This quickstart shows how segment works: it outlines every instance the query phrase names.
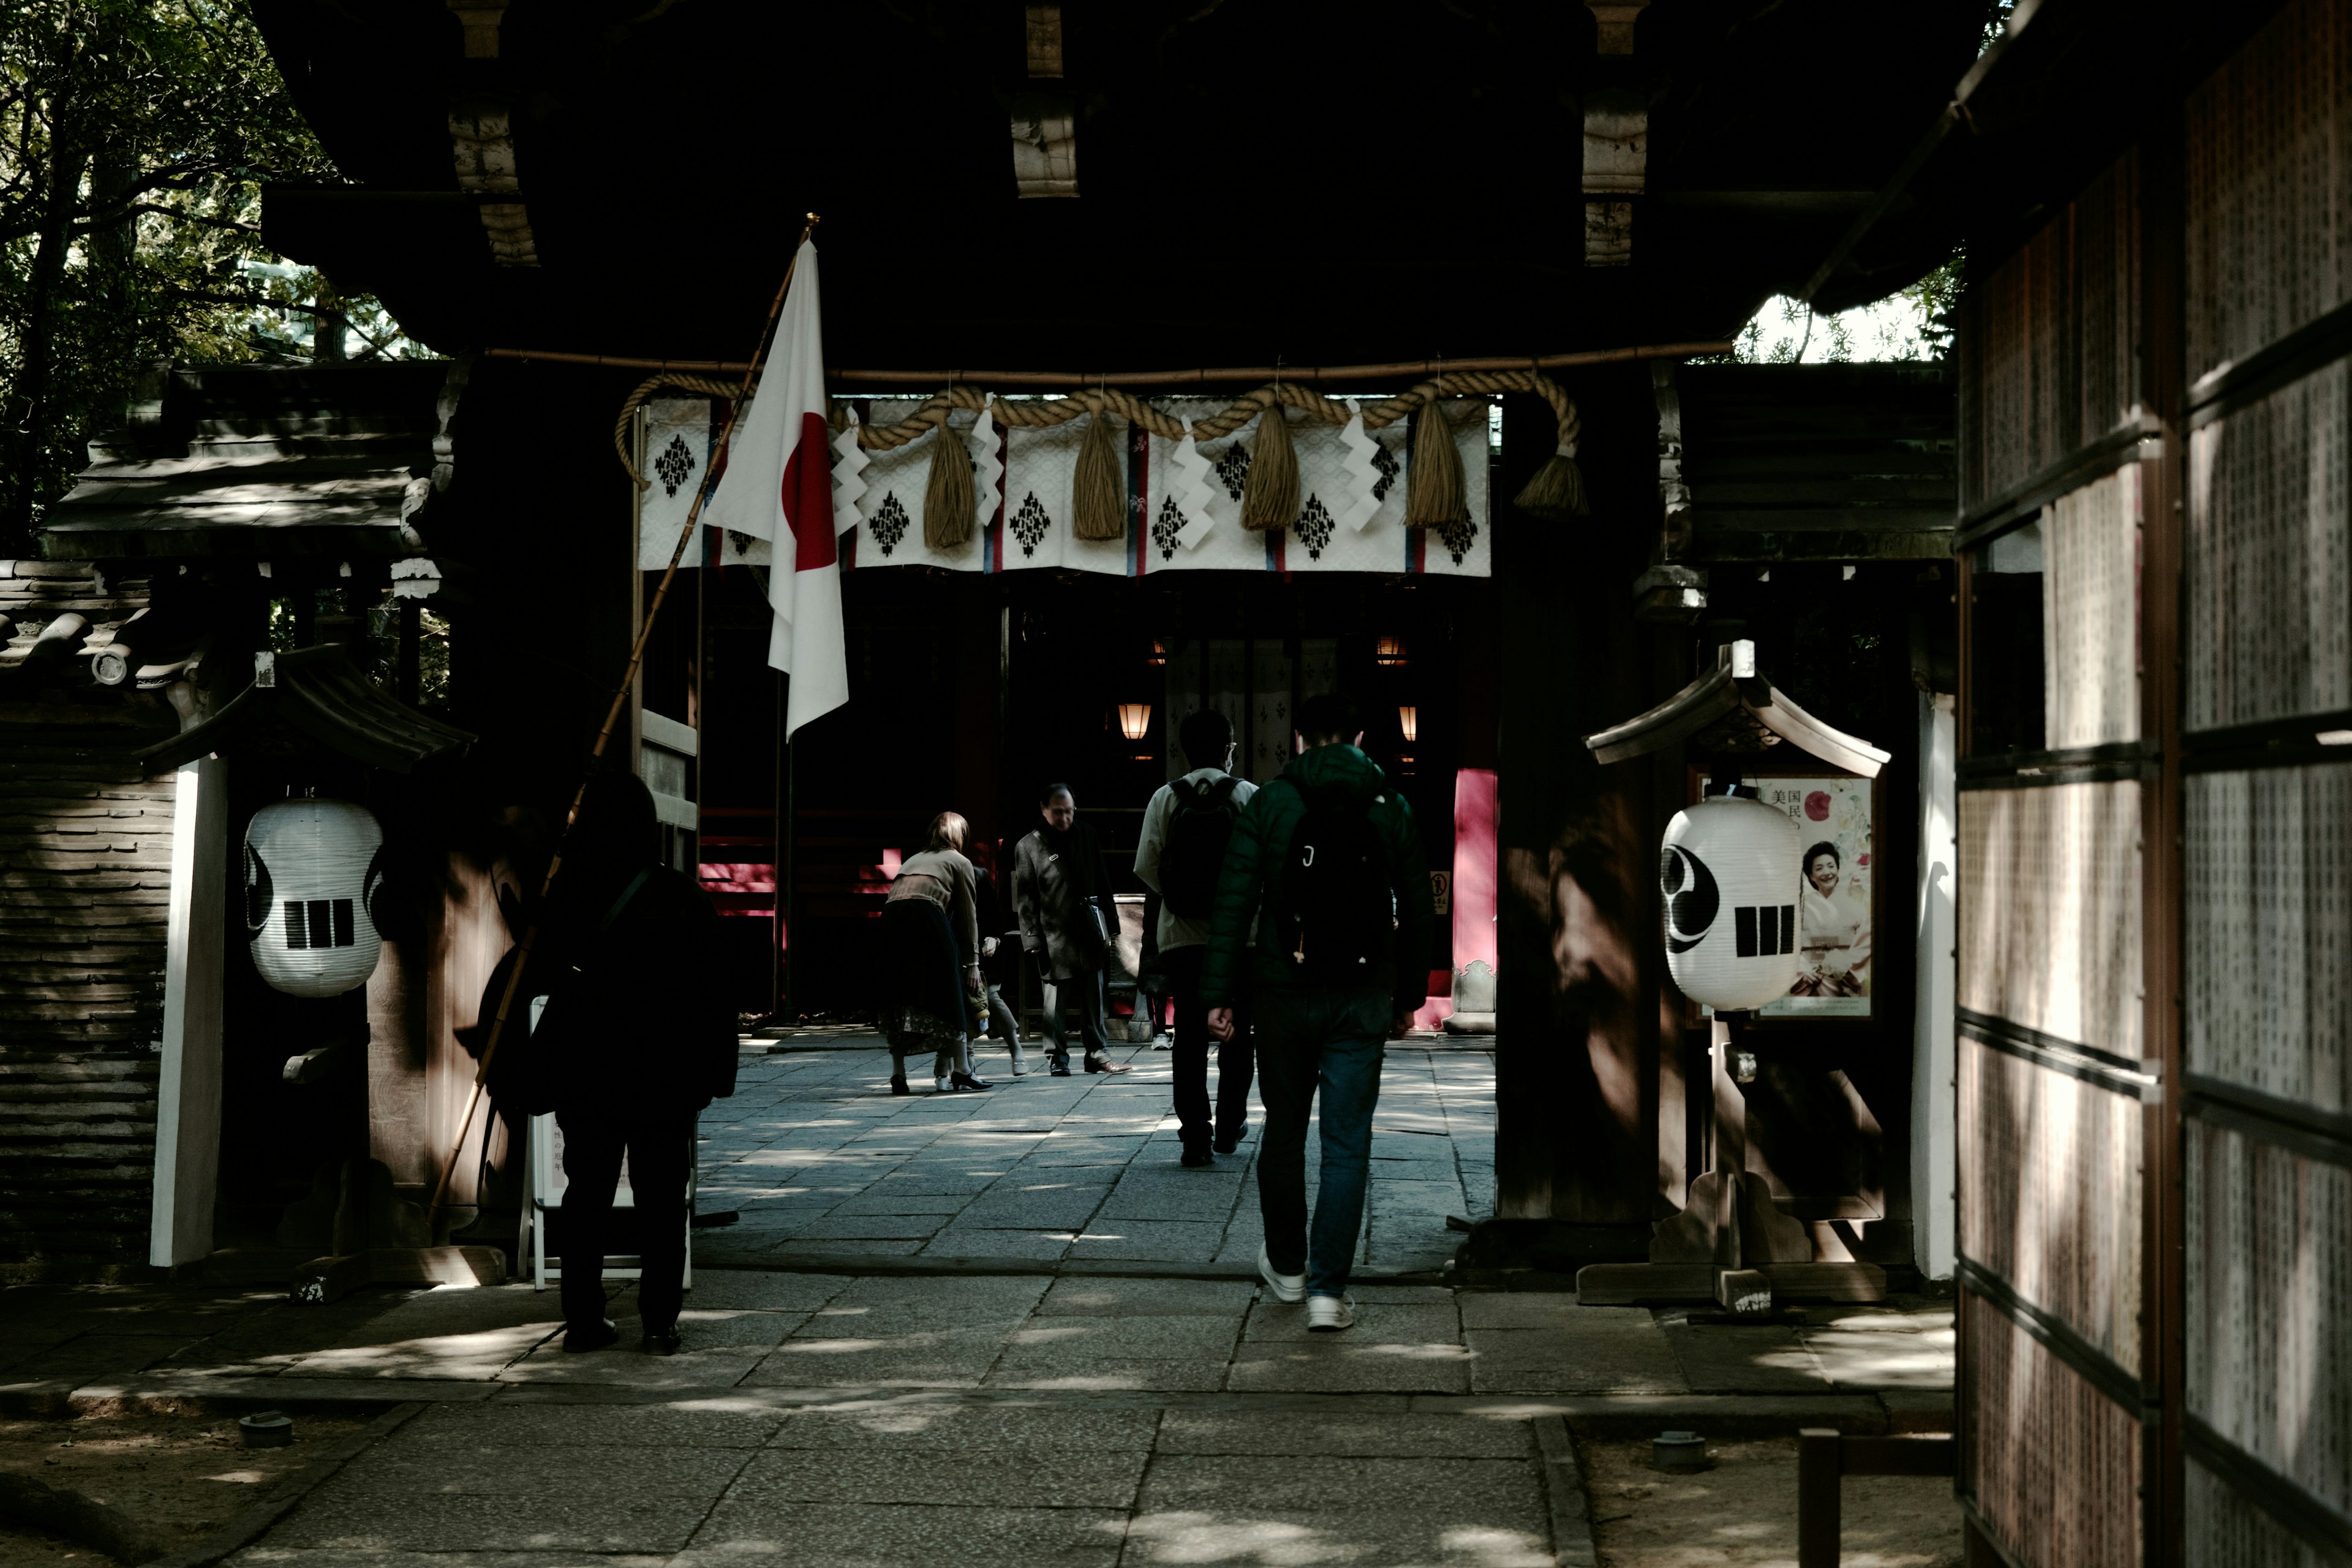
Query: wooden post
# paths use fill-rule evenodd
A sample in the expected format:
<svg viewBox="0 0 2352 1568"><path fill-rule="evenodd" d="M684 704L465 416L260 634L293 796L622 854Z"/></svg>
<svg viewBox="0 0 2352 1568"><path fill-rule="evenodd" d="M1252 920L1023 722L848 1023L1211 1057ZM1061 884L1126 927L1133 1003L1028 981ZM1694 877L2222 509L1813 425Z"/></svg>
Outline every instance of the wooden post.
<svg viewBox="0 0 2352 1568"><path fill-rule="evenodd" d="M150 1263L162 1268L198 1261L212 1250L222 1101L224 968L226 936L227 763L209 756L177 769L173 835L163 1047L151 1222Z"/></svg>
<svg viewBox="0 0 2352 1568"><path fill-rule="evenodd" d="M1841 1452L1842 1435L1834 1429L1805 1428L1799 1433L1798 1510L1798 1568L1838 1568L1842 1531Z"/></svg>

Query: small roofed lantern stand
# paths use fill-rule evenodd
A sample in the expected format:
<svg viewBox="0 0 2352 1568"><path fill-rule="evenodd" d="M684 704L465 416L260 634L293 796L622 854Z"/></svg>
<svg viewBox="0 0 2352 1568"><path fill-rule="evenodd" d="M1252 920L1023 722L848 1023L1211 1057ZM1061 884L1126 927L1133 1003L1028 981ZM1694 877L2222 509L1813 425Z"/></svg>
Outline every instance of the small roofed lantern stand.
<svg viewBox="0 0 2352 1568"><path fill-rule="evenodd" d="M1730 1058L1754 1010L1789 993L1800 964L1797 897L1801 882L1801 837L1790 817L1756 799L1734 763L1715 775L1706 796L1675 815L1663 835L1659 868L1667 971L1685 995L1710 1009L1707 1057L1686 1070L1686 1083L1712 1083ZM1578 1272L1579 1300L1593 1304L1712 1298L1738 1315L1769 1311L1777 1281L1793 1285L1795 1271L1841 1268L1815 1263L1811 1235L1802 1222L1780 1211L1764 1183L1744 1171L1744 1139L1718 1137L1711 1115L1706 1142L1708 1169L1692 1178L1684 1211L1656 1226L1647 1263L1591 1264ZM1783 742L1856 775L1874 778L1890 754L1812 718L1758 672L1754 643L1740 639L1719 647L1717 662L1666 702L1617 727L1586 737L1586 744L1604 765L1685 743L1696 753L1759 753ZM1856 1279L1838 1281L1840 1299L1854 1299L1863 1266L1849 1265Z"/></svg>

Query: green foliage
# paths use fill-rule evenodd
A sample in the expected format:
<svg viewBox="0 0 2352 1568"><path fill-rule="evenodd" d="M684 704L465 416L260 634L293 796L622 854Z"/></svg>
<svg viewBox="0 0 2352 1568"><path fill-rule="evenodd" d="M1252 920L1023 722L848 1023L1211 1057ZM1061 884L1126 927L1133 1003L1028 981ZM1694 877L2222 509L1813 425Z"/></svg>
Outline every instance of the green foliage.
<svg viewBox="0 0 2352 1568"><path fill-rule="evenodd" d="M168 357L200 363L374 355L404 350L399 331L371 301L341 301L315 272L279 265L259 242L259 186L264 180L334 178L333 167L293 106L245 5L227 0L14 0L0 11L0 556L23 551L26 532L82 461L81 442L118 420L132 378L143 363ZM349 331L313 332L320 310L349 316Z"/></svg>

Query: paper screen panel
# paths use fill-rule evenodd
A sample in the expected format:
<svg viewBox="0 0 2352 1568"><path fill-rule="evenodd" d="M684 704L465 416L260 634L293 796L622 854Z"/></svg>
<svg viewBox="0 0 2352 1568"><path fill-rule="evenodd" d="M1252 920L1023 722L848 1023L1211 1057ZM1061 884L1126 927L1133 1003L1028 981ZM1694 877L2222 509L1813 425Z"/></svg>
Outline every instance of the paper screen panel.
<svg viewBox="0 0 2352 1568"><path fill-rule="evenodd" d="M2059 499L2041 520L2044 548L2045 746L2053 750L2136 740L2140 729L2137 644L2138 544L2141 487L2139 467L2134 464Z"/></svg>
<svg viewBox="0 0 2352 1568"><path fill-rule="evenodd" d="M2191 775L2184 782L2185 855L2184 924L2186 1057L2189 1069L2333 1112L2352 1110L2352 764Z"/></svg>
<svg viewBox="0 0 2352 1568"><path fill-rule="evenodd" d="M2319 1554L2192 1458L2185 1460L2185 1561L2198 1568L2333 1568L2339 1560Z"/></svg>
<svg viewBox="0 0 2352 1568"><path fill-rule="evenodd" d="M2035 788L1965 791L1959 797L1958 1000L1961 1006L2135 1060L2141 1055L2141 923L2137 783L2114 782Z"/></svg>
<svg viewBox="0 0 2352 1568"><path fill-rule="evenodd" d="M2193 1118L2186 1121L2186 1405L2227 1440L2347 1515L2352 1513L2352 1172Z"/></svg>
<svg viewBox="0 0 2352 1568"><path fill-rule="evenodd" d="M2009 1282L2021 1297L2063 1321L2118 1364L2138 1367L2142 1247L2141 1109L2137 1101L1964 1037L1958 1041L1959 1216L1961 1251Z"/></svg>
<svg viewBox="0 0 2352 1568"><path fill-rule="evenodd" d="M1961 1490L1971 1497L2001 1546L2024 1568L2136 1568L2141 1562L2140 1500L2141 1432L2137 1423L2019 1327L1979 1300L1964 1303L1966 1368L1958 1394L1969 1404Z"/></svg>
<svg viewBox="0 0 2352 1568"><path fill-rule="evenodd" d="M2126 421L2137 403L2137 158L2131 153L2095 178L2065 210L1969 289L1958 310L1960 480L1963 510L2000 495Z"/></svg>
<svg viewBox="0 0 2352 1568"><path fill-rule="evenodd" d="M2332 0L2292 0L2186 100L2188 342L2190 377L2245 358L2352 298L2352 11Z"/></svg>
<svg viewBox="0 0 2352 1568"><path fill-rule="evenodd" d="M2347 532L2347 365L2340 361L2193 432L2189 440L2186 675L2189 729L2204 730L2352 708L2352 532Z"/></svg>

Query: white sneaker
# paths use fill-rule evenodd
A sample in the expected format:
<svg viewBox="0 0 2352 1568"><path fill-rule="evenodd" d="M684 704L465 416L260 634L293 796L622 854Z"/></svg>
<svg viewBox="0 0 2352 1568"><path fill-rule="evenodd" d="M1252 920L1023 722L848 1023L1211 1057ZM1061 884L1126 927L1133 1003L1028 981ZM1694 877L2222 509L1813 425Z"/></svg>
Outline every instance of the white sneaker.
<svg viewBox="0 0 2352 1568"><path fill-rule="evenodd" d="M1316 1295L1307 1300L1307 1327L1309 1331L1331 1332L1346 1330L1353 1326L1352 1302L1344 1297Z"/></svg>
<svg viewBox="0 0 2352 1568"><path fill-rule="evenodd" d="M1305 1294L1305 1274L1285 1276L1276 1270L1262 1242L1258 1266L1259 1274L1276 1300L1294 1304L1301 1300Z"/></svg>

